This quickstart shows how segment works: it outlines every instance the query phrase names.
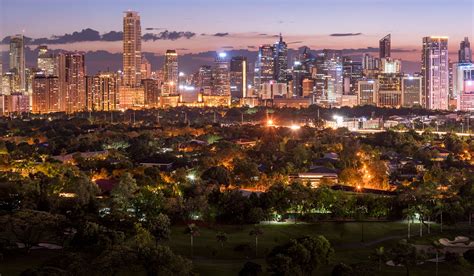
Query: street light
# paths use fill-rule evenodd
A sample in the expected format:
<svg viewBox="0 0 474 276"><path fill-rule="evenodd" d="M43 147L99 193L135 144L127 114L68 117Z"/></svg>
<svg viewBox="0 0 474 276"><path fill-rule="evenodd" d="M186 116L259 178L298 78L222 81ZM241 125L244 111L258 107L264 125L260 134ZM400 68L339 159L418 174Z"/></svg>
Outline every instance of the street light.
<svg viewBox="0 0 474 276"><path fill-rule="evenodd" d="M274 121L272 119L268 119L267 122L267 126L274 126Z"/></svg>
<svg viewBox="0 0 474 276"><path fill-rule="evenodd" d="M296 131L300 129L301 127L301 126L294 124L290 126L290 129L294 131Z"/></svg>

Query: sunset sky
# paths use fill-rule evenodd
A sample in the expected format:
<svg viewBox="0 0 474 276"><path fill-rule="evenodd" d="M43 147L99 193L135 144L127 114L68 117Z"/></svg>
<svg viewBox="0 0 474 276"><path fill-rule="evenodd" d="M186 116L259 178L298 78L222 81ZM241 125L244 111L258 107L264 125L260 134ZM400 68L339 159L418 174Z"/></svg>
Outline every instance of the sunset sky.
<svg viewBox="0 0 474 276"><path fill-rule="evenodd" d="M392 33L392 48L401 50L393 55L412 60L419 60L422 36L431 35L445 35L450 37L450 51L455 52L461 39L468 35L474 41L474 0L296 0L156 0L152 1L136 0L0 0L0 39L10 35L23 32L26 36L34 38L48 38L54 35L62 35L88 28L104 33L122 30L122 13L126 10L134 10L140 12L143 32L159 33L165 30L196 33L193 37L174 40L160 40L144 42L143 51L162 52L169 48L179 49L184 53L224 49L252 49L260 44L274 42L279 31L283 34L290 47L295 48L306 46L316 49L329 48L336 49L378 47L378 39L388 33ZM56 44L51 48L74 50L106 50L112 52L121 52L121 41L87 41ZM157 30L148 30L144 28L160 28Z"/></svg>

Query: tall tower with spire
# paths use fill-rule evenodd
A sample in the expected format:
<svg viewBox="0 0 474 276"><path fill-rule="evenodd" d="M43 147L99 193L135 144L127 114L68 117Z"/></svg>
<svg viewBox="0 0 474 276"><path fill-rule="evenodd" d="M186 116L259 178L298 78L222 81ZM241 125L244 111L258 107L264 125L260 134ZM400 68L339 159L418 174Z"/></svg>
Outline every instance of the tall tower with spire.
<svg viewBox="0 0 474 276"><path fill-rule="evenodd" d="M279 41L274 44L274 79L278 81L277 82L281 83L285 83L287 81L288 61L288 50L287 45L283 40L281 32L279 36Z"/></svg>

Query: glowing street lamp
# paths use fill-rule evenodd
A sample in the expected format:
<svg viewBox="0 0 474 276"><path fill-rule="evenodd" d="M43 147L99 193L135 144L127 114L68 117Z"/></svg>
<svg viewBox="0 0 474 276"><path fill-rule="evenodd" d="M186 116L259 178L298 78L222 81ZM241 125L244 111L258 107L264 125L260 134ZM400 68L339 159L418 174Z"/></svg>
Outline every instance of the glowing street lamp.
<svg viewBox="0 0 474 276"><path fill-rule="evenodd" d="M267 122L267 126L274 126L274 121L272 119L268 119Z"/></svg>
<svg viewBox="0 0 474 276"><path fill-rule="evenodd" d="M300 129L301 127L301 126L294 124L290 126L290 128L292 131L296 131Z"/></svg>

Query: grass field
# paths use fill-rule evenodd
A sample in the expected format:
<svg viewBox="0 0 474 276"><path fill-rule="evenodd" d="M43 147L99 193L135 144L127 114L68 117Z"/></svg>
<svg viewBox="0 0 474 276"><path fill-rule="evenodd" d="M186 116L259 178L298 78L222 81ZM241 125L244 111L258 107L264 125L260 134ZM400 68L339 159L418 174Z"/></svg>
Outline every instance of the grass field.
<svg viewBox="0 0 474 276"><path fill-rule="evenodd" d="M335 222L322 222L314 224L283 224L261 225L264 234L259 237L258 255L255 257L255 237L248 235L253 225L229 226L199 227L199 236L194 237L194 257L192 258L195 271L201 275L237 275L245 262L250 261L261 264L264 270L266 269L265 256L274 246L286 243L289 239L309 235L323 235L328 238L335 250L335 254L329 266L325 267L316 275L330 275L335 264L342 262L349 264L364 262L370 262L369 257L377 247L384 246L387 250L399 240L406 235L407 225L402 222L364 222L364 243L361 242L361 224L356 222L339 223ZM7 256L0 263L0 275L17 275L26 268L40 266L44 261L61 253L60 251L42 251L33 251L30 255L18 254ZM173 226L171 238L166 244L175 252L191 259L190 236L184 233L185 226ZM419 238L415 237L413 241L420 244L428 244L433 240L443 236L451 238L457 235L469 235L466 229L447 228L442 235L437 227L433 227L432 234ZM474 275L474 267L455 266L441 263L439 267L440 271L439 275ZM413 268L411 275L434 275L435 265L430 263ZM405 275L405 269L401 267L394 267L384 266L380 275ZM222 248L215 235L220 231L227 233L228 239ZM416 224L412 229L412 235L418 234L418 229ZM242 250L235 250L238 246Z"/></svg>

